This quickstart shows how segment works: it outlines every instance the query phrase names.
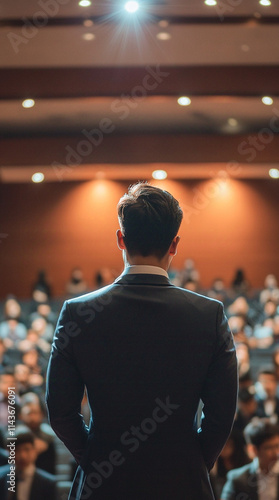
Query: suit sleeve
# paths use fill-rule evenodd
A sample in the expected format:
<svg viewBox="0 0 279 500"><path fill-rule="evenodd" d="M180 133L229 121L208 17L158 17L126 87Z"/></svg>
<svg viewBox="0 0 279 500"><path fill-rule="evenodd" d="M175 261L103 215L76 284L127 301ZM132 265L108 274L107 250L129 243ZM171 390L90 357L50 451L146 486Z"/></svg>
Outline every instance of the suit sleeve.
<svg viewBox="0 0 279 500"><path fill-rule="evenodd" d="M238 377L237 362L234 342L224 311L223 306L220 302L218 310L216 328L217 334L217 338L213 355L202 391L201 399L204 405L203 411L204 415L198 435L204 460L208 470L211 470L223 447L230 433L234 419L236 408L238 384Z"/></svg>
<svg viewBox="0 0 279 500"><path fill-rule="evenodd" d="M61 311L56 328L47 373L46 402L50 423L53 429L56 434L70 451L78 463L80 462L85 450L88 434L88 429L81 414L81 403L84 393L84 383L74 360L72 349L73 338L77 336L81 331L77 324L71 320L69 306L66 301Z"/></svg>
<svg viewBox="0 0 279 500"><path fill-rule="evenodd" d="M223 488L221 495L221 500L235 500L237 495L238 491L236 487L235 482L231 473L229 472L227 475L227 480ZM249 497L243 493L243 500L244 500ZM241 498L238 499L241 500Z"/></svg>

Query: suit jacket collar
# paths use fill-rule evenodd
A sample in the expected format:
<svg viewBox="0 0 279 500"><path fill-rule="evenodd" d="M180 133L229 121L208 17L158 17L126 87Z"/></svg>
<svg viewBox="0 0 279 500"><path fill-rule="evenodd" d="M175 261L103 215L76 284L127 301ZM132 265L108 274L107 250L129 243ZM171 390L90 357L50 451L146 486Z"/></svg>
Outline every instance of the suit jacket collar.
<svg viewBox="0 0 279 500"><path fill-rule="evenodd" d="M156 285L163 286L173 286L168 278L162 275L148 274L126 274L124 273L117 278L114 283L124 285L148 285L152 286Z"/></svg>

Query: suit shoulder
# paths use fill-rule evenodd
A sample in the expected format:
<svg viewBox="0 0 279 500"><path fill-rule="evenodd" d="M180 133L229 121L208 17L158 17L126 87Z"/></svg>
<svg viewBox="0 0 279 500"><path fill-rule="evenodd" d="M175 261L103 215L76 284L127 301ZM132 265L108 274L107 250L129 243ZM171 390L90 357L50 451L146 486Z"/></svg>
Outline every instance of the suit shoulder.
<svg viewBox="0 0 279 500"><path fill-rule="evenodd" d="M111 284L91 292L85 294L65 301L65 303L73 306L86 303L89 303L109 293L115 288L115 284L113 283Z"/></svg>
<svg viewBox="0 0 279 500"><path fill-rule="evenodd" d="M238 480L246 477L247 475L252 473L251 468L251 463L248 464L243 466L239 468L235 469L232 470L227 473L227 478L230 480Z"/></svg>
<svg viewBox="0 0 279 500"><path fill-rule="evenodd" d="M220 305L223 306L222 302L207 296L180 287L174 286L174 289L178 291L185 296L185 297L189 302L194 303L201 303L210 306L218 308Z"/></svg>

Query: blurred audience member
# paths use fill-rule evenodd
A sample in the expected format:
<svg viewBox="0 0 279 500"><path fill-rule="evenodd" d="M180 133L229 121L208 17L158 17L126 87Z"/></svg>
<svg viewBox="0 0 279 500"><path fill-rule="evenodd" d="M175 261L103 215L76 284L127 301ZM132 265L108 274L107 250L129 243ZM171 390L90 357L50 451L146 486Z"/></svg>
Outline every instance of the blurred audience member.
<svg viewBox="0 0 279 500"><path fill-rule="evenodd" d="M78 267L77 267L72 270L69 281L66 285L66 291L67 295L71 296L75 296L81 294L86 293L87 289L87 284L84 279L82 270Z"/></svg>
<svg viewBox="0 0 279 500"><path fill-rule="evenodd" d="M13 498L20 500L57 500L57 495L56 480L54 476L36 467L36 459L37 453L32 432L27 428L22 426L17 428L16 432L15 463L15 473L16 481L15 492L9 496L7 475L10 471L10 465L0 466L0 496L1 500L6 500Z"/></svg>
<svg viewBox="0 0 279 500"><path fill-rule="evenodd" d="M38 273L37 278L33 286L32 290L32 294L34 297L34 292L39 291L37 292L41 292L46 295L47 299L51 298L52 293L51 286L47 278L45 270L39 270Z"/></svg>
<svg viewBox="0 0 279 500"><path fill-rule="evenodd" d="M22 404L20 415L21 421L27 426L28 426L35 436L35 440L34 442L37 453L36 466L52 474L55 474L56 453L55 451L54 434L49 424L45 423L44 420L45 416L39 403L33 402Z"/></svg>
<svg viewBox="0 0 279 500"><path fill-rule="evenodd" d="M254 419L245 429L244 433L250 455L254 457L253 462L244 466L228 472L227 479L221 495L221 500L257 500L276 500L279 495L278 484L279 486L279 463L278 459L279 449L279 427L264 419Z"/></svg>
<svg viewBox="0 0 279 500"><path fill-rule="evenodd" d="M264 289L261 291L260 296L260 301L263 305L268 300L276 299L278 296L279 291L278 287L278 283L276 278L274 274L268 274L265 279L264 284Z"/></svg>
<svg viewBox="0 0 279 500"><path fill-rule="evenodd" d="M16 319L18 322L23 323L21 307L19 303L15 297L13 296L8 296L4 304L4 318L7 319Z"/></svg>
<svg viewBox="0 0 279 500"><path fill-rule="evenodd" d="M245 450L245 440L243 434L237 430L233 430L230 435L219 457L216 462L214 467L210 474L211 481L216 498L220 498L221 492L226 481L226 476L228 472L232 470L243 466L251 462Z"/></svg>
<svg viewBox="0 0 279 500"><path fill-rule="evenodd" d="M193 282L197 284L197 286L199 285L200 277L198 270L196 269L194 260L190 258L187 258L184 263L184 267L181 272L180 275L180 286L186 288L185 285L188 282Z"/></svg>
<svg viewBox="0 0 279 500"><path fill-rule="evenodd" d="M255 396L255 389L253 385L248 388L243 388L239 390L237 410L236 416L233 428L238 430L238 431L242 432L246 426L251 421L253 417L257 416L257 402Z"/></svg>
<svg viewBox="0 0 279 500"><path fill-rule="evenodd" d="M114 274L109 268L105 267L103 268L102 268L96 273L95 278L95 285L97 289L98 289L107 285L111 284L114 280L116 276Z"/></svg>
<svg viewBox="0 0 279 500"><path fill-rule="evenodd" d="M258 381L256 385L257 412L257 416L261 418L266 417L271 418L273 422L277 422L279 414L279 399L277 396L277 385L276 374L272 366L267 366L261 368L258 375Z"/></svg>
<svg viewBox="0 0 279 500"><path fill-rule="evenodd" d="M239 376L240 377L246 374L250 369L250 358L248 345L246 343L240 342L241 343L236 343L236 353L238 362Z"/></svg>
<svg viewBox="0 0 279 500"><path fill-rule="evenodd" d="M220 301L224 303L226 301L227 297L227 293L225 287L224 282L222 278L215 278L208 293L208 296L212 298Z"/></svg>
<svg viewBox="0 0 279 500"><path fill-rule="evenodd" d="M249 284L245 276L245 273L243 269L240 268L236 270L236 271L231 284L231 287L235 294L244 294L248 291L249 285Z"/></svg>
<svg viewBox="0 0 279 500"><path fill-rule="evenodd" d="M4 341L6 347L11 348L17 347L19 342L20 341L26 338L27 330L26 326L22 323L19 323L17 319L10 318L0 323L0 336Z"/></svg>

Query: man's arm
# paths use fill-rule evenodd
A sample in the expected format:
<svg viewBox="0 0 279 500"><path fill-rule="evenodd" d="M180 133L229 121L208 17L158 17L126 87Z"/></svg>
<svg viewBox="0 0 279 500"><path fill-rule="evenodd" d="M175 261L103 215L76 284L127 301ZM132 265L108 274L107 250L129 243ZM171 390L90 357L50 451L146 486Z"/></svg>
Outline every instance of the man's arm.
<svg viewBox="0 0 279 500"><path fill-rule="evenodd" d="M221 500L248 500L249 495L242 491L241 490L246 488L237 487L237 481L234 476L235 472L234 471L230 471L227 475L227 479L222 491L221 496ZM238 493L240 493L238 499Z"/></svg>
<svg viewBox="0 0 279 500"><path fill-rule="evenodd" d="M234 343L222 305L220 303L217 315L217 339L215 349L202 391L201 398L204 404L203 412L204 414L201 425L201 431L198 435L200 442L203 455L208 470L211 470L223 447L230 433L234 418L236 409L238 381L237 361Z"/></svg>
<svg viewBox="0 0 279 500"><path fill-rule="evenodd" d="M88 428L85 424L81 413L81 403L84 393L84 383L79 372L74 362L72 354L72 337L76 336L80 330L77 325L71 320L68 303L65 302L61 311L56 328L47 373L46 403L48 410L50 424L57 435L70 451L79 464L85 450L88 434Z"/></svg>

